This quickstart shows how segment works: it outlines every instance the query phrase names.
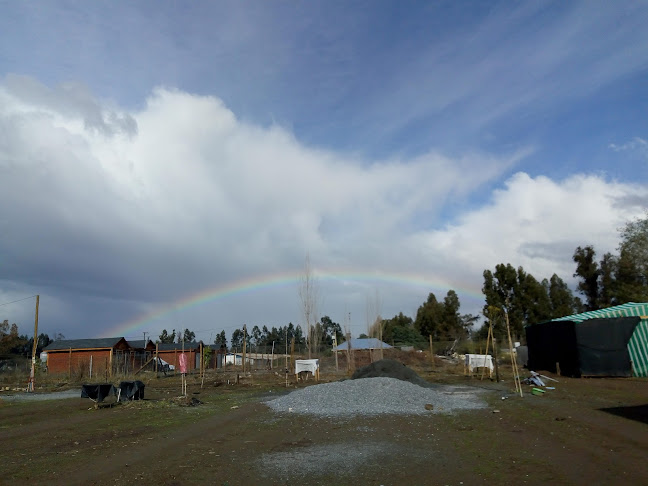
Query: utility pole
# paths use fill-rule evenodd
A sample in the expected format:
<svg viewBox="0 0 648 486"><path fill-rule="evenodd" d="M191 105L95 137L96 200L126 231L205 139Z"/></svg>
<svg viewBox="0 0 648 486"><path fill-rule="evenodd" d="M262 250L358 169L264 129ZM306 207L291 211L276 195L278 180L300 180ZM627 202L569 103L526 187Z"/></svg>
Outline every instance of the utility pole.
<svg viewBox="0 0 648 486"><path fill-rule="evenodd" d="M32 360L30 376L27 391L32 392L34 391L35 369L35 364L37 348L38 340L38 323L39 301L39 295L36 295L35 318L35 322L34 339L32 353Z"/></svg>

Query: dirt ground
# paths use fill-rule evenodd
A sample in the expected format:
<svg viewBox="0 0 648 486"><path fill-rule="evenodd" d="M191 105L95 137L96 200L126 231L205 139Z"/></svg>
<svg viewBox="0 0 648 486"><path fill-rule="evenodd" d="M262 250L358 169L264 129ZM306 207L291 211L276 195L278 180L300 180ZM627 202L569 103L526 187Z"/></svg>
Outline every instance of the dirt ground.
<svg viewBox="0 0 648 486"><path fill-rule="evenodd" d="M0 484L91 484L100 485L133 483L163 485L213 484L218 485L286 484L425 485L520 484L648 484L648 381L639 379L572 379L553 376L560 381L542 396L533 396L526 384L524 397L513 396L511 379L503 369L504 383L463 376L457 368L438 366L434 369L416 369L427 381L482 386L489 408L446 415L388 416L329 419L273 412L262 402L286 391L284 376L269 372L255 372L235 385L235 374L208 373L202 391L196 376L189 379L188 396L203 403L186 407L187 400L175 400L180 391L179 377L146 378L145 401L95 408L90 400L78 398L24 402L3 401L0 393L0 442L4 454L0 466ZM340 379L344 374L321 373L324 381ZM287 389L315 384L313 380L292 385Z"/></svg>

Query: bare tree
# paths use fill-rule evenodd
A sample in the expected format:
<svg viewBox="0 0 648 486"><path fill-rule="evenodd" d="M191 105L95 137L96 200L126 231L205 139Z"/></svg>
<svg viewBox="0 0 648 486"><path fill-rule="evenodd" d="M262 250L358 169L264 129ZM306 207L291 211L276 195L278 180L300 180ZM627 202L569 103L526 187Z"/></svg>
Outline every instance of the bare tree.
<svg viewBox="0 0 648 486"><path fill-rule="evenodd" d="M355 363L352 346L351 345L351 331L350 333L351 325L351 314L345 311L345 325L344 323L346 345L347 355L347 371L350 375L355 368Z"/></svg>
<svg viewBox="0 0 648 486"><path fill-rule="evenodd" d="M317 319L318 298L319 298L317 281L313 273L309 255L307 255L305 261L304 270L300 280L299 295L302 307L302 312L307 330L307 346L309 360L316 351L317 353L320 337L316 331L315 323Z"/></svg>
<svg viewBox="0 0 648 486"><path fill-rule="evenodd" d="M382 301L378 289L376 289L374 298L367 297L367 311L366 315L368 336L376 338L381 342L380 349L380 359L383 359L382 341L383 337L383 320L381 316L382 310Z"/></svg>

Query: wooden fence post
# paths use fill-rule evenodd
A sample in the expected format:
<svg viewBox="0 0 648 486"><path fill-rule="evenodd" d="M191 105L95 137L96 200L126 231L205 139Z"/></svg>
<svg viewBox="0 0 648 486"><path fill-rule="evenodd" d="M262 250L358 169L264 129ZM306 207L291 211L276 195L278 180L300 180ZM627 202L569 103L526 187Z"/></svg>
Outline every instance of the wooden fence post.
<svg viewBox="0 0 648 486"><path fill-rule="evenodd" d="M435 367L435 363L433 345L433 339L431 334L430 333L429 338L430 351L432 366L434 370Z"/></svg>

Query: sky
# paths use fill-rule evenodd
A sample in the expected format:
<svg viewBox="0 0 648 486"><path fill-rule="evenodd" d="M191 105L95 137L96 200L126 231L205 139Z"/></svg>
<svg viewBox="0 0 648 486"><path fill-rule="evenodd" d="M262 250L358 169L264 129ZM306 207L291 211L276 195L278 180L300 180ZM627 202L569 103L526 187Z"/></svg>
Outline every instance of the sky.
<svg viewBox="0 0 648 486"><path fill-rule="evenodd" d="M594 245L598 255L616 251L621 226L645 214L648 197L648 2L522 2L274 1L0 2L0 319L18 323L21 334L33 332L35 295L40 295L39 331L71 338L157 336L162 329L191 329L205 342L242 326L304 324L298 288L308 259L317 286L317 311L359 335L377 312L387 319L401 312L412 317L431 291L441 300L450 288L459 293L462 313L481 313L483 271L503 262L522 267L540 280L556 273L575 289L573 253L578 245Z"/></svg>

